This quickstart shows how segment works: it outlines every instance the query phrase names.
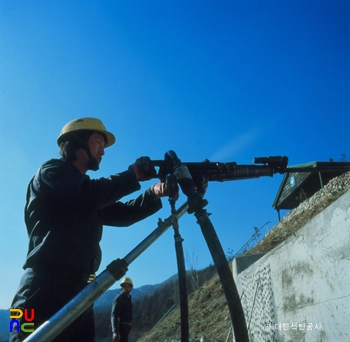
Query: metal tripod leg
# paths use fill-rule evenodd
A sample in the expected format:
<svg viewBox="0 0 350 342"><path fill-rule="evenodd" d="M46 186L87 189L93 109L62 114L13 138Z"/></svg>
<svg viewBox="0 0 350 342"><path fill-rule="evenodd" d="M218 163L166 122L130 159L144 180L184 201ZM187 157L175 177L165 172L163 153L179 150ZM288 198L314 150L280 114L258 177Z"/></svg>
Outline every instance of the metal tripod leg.
<svg viewBox="0 0 350 342"><path fill-rule="evenodd" d="M234 331L236 342L247 342L249 341L247 328L243 308L240 299L239 294L227 261L221 245L215 230L209 218L206 210L202 209L195 212L195 215L201 228L203 234L206 241L216 267L224 292L228 306Z"/></svg>
<svg viewBox="0 0 350 342"><path fill-rule="evenodd" d="M179 287L180 305L181 327L181 342L189 342L189 326L188 315L189 317L188 308L188 300L187 285L187 281L185 265L183 248L182 244L183 240L180 235L178 227L174 227L175 234L174 234L176 254L178 271L178 281Z"/></svg>
<svg viewBox="0 0 350 342"><path fill-rule="evenodd" d="M172 219L172 223L174 230L174 236L176 255L178 274L179 297L180 303L181 333L181 342L189 342L189 324L188 301L187 282L187 278L184 257L183 247L182 242L184 241L181 236L179 232L179 227L178 218L176 214L175 202L176 204L174 189L175 189L174 185L176 181L176 176L172 173L168 173L166 177L166 184L168 189L169 197L169 202L171 207Z"/></svg>

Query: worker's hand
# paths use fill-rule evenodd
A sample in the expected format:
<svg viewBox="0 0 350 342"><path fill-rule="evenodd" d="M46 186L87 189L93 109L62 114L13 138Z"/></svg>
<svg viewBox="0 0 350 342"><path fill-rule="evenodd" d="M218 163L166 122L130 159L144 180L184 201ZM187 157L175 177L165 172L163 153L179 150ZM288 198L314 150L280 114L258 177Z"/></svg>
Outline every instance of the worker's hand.
<svg viewBox="0 0 350 342"><path fill-rule="evenodd" d="M138 181L142 181L149 180L156 177L156 172L155 167L151 165L151 161L149 157L144 156L139 158L135 161L135 163L129 166L129 170L132 170L135 174L136 178Z"/></svg>
<svg viewBox="0 0 350 342"><path fill-rule="evenodd" d="M158 198L163 197L165 197L170 195L174 198L175 202L179 197L179 188L176 182L174 185L172 191L169 191L169 190L166 185L166 183L160 182L151 186L150 189L154 196Z"/></svg>
<svg viewBox="0 0 350 342"><path fill-rule="evenodd" d="M120 339L121 337L119 333L113 333L113 342L120 342Z"/></svg>

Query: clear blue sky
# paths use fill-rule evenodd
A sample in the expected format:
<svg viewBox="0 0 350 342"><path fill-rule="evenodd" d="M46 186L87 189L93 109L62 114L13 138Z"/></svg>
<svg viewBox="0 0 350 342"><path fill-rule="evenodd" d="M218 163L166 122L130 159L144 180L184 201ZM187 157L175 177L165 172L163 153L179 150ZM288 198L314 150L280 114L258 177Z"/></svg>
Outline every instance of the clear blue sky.
<svg viewBox="0 0 350 342"><path fill-rule="evenodd" d="M137 1L15 1L1 0L0 6L0 140L2 151L0 214L0 257L1 263L0 308L8 308L23 272L21 268L27 252L27 239L23 216L27 183L42 163L58 155L56 139L63 125L73 119L86 116L99 117L117 137L117 144L107 149L99 171L88 175L95 178L123 171L139 156L146 155L154 159L162 159L166 151L173 149L183 161L201 161L207 158L212 161L248 164L257 156L287 155L292 165L315 161L340 160L344 153L349 160L350 64L350 4L349 0L247 1ZM255 227L262 227L267 221L272 229L278 219L272 205L282 179L281 175L257 179L209 184L207 209L225 252L238 250L252 235ZM128 273L137 287L161 282L177 272L172 227L159 240L130 265ZM103 256L101 271L114 259L124 257L157 226L158 217L165 219L170 213L170 206L165 198L162 210L147 220L125 229L105 227L102 244ZM188 265L201 269L213 263L204 239L193 215L187 215L179 221ZM142 183L143 191L155 181ZM180 195L179 206L186 198Z"/></svg>

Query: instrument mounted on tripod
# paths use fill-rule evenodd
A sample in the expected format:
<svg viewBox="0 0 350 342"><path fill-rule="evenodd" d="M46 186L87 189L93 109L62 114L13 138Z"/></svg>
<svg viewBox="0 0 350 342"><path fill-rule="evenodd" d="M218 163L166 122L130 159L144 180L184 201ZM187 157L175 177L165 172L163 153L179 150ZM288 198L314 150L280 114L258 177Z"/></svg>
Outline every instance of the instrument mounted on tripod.
<svg viewBox="0 0 350 342"><path fill-rule="evenodd" d="M240 165L235 162L229 162L225 163L219 162L210 162L209 160L205 160L202 162L183 162L182 164L187 166L189 172L193 178L204 177L209 181L217 181L221 182L253 178L258 178L262 176L272 176L277 173L283 174L286 171L288 162L288 157L282 156L274 156L270 157L262 157L254 158L254 164ZM163 160L151 160L151 166L159 168L156 177L163 181L166 179L166 175L173 172L174 165L172 159L167 156L176 154L172 151L166 152L166 158Z"/></svg>
<svg viewBox="0 0 350 342"><path fill-rule="evenodd" d="M339 163L339 165L327 165L312 167L288 167L288 157L284 156L269 156L265 157L257 157L253 159L253 164L238 164L235 162L211 162L207 159L202 162L182 162L182 164L187 166L187 168L193 179L197 179L203 177L208 181L216 181L220 182L238 180L257 178L264 176L268 176L272 177L275 174L310 172L336 172L343 171L345 172L350 170L348 163ZM163 160L151 160L150 162L152 167L157 167L159 168L155 178L159 178L161 181L165 181L166 175L173 172L174 165L171 160L172 159L167 157ZM174 151L170 151L165 154L165 156L176 155Z"/></svg>

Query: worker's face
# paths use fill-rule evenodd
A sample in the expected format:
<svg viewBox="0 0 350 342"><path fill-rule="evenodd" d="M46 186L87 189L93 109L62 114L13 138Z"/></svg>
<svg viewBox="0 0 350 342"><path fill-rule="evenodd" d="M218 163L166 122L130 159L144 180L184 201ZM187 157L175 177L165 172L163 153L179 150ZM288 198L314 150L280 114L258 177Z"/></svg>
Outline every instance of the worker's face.
<svg viewBox="0 0 350 342"><path fill-rule="evenodd" d="M132 288L133 287L129 284L123 284L122 291L127 294L131 292Z"/></svg>
<svg viewBox="0 0 350 342"><path fill-rule="evenodd" d="M97 159L100 164L102 160L102 156L106 153L104 153L105 142L104 138L102 134L95 132L97 133L93 133L89 138L88 144L90 149L90 151L93 157Z"/></svg>
<svg viewBox="0 0 350 342"><path fill-rule="evenodd" d="M104 149L105 143L104 136L100 133L95 132L89 137L88 144L92 157L96 159L100 165L102 159L103 154L104 156ZM81 173L85 174L89 168L89 158L88 154L84 148L81 148L76 151L76 155L77 159L72 162L78 169Z"/></svg>

